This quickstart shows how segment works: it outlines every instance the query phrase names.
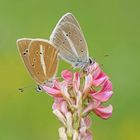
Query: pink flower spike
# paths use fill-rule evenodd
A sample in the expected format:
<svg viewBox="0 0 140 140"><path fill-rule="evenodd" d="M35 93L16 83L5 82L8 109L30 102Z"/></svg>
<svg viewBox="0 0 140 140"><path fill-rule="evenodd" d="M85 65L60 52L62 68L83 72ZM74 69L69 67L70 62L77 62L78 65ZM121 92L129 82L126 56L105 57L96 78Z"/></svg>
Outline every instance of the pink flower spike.
<svg viewBox="0 0 140 140"><path fill-rule="evenodd" d="M112 115L113 108L112 105L110 105L106 107L102 107L102 106L97 108L92 111L96 112L94 113L103 119L107 119L111 117Z"/></svg>
<svg viewBox="0 0 140 140"><path fill-rule="evenodd" d="M105 102L109 100L112 96L113 92L111 91L102 91L104 92L99 92L91 94L90 95L95 99L100 101L101 102Z"/></svg>
<svg viewBox="0 0 140 140"><path fill-rule="evenodd" d="M61 75L64 80L68 82L72 80L72 72L68 70L63 70L61 73Z"/></svg>
<svg viewBox="0 0 140 140"><path fill-rule="evenodd" d="M76 92L77 91L78 91L80 87L80 76L78 72L76 72L74 73L73 82L73 86Z"/></svg>
<svg viewBox="0 0 140 140"><path fill-rule="evenodd" d="M50 95L56 97L61 97L62 95L60 90L58 89L53 88L46 86L43 85L42 87L44 91L45 89L45 93L46 92Z"/></svg>

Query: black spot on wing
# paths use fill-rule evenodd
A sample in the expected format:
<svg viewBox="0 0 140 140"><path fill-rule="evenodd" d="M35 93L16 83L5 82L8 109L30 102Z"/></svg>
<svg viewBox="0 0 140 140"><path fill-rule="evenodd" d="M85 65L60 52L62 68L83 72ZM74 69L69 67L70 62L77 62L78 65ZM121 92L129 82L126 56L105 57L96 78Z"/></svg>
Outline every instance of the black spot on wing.
<svg viewBox="0 0 140 140"><path fill-rule="evenodd" d="M28 49L26 49L25 52L28 53Z"/></svg>
<svg viewBox="0 0 140 140"><path fill-rule="evenodd" d="M38 51L36 51L36 55L38 55Z"/></svg>

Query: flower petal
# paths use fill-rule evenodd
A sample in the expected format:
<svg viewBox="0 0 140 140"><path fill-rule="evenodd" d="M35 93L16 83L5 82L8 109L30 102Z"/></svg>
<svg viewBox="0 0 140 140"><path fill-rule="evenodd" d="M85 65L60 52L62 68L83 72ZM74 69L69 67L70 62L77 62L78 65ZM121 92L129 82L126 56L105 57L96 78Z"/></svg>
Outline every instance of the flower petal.
<svg viewBox="0 0 140 140"><path fill-rule="evenodd" d="M72 121L73 123L72 116L71 112L67 112L65 117L66 117L67 131L68 136L72 136L73 130Z"/></svg>
<svg viewBox="0 0 140 140"><path fill-rule="evenodd" d="M61 140L68 140L66 133L66 131L64 127L60 127L59 130L59 136Z"/></svg>
<svg viewBox="0 0 140 140"><path fill-rule="evenodd" d="M93 78L94 80L98 78L99 78L99 76L101 72L101 68L99 67L97 67L95 71L93 73Z"/></svg>
<svg viewBox="0 0 140 140"><path fill-rule="evenodd" d="M56 80L54 80L53 83L53 88L60 89L60 83Z"/></svg>
<svg viewBox="0 0 140 140"><path fill-rule="evenodd" d="M57 116L60 121L61 122L65 125L63 126L66 126L66 119L64 115L58 110L56 109L57 110L53 110L53 113Z"/></svg>
<svg viewBox="0 0 140 140"><path fill-rule="evenodd" d="M60 111L64 114L66 114L68 111L66 100L65 102L63 98L55 98L55 100L52 107L54 111L55 109L56 111L56 109Z"/></svg>
<svg viewBox="0 0 140 140"><path fill-rule="evenodd" d="M100 107L98 106L102 103L101 102L97 100L94 100L90 102L85 109L84 108L83 115L84 115L88 113L92 110L96 109L98 107Z"/></svg>
<svg viewBox="0 0 140 140"><path fill-rule="evenodd" d="M90 65L87 67L86 67L85 71L87 71L87 73L92 73L99 67L98 63L94 62L96 63Z"/></svg>
<svg viewBox="0 0 140 140"><path fill-rule="evenodd" d="M87 129L91 127L92 122L89 116L86 116L84 119L85 124L87 128Z"/></svg>
<svg viewBox="0 0 140 140"><path fill-rule="evenodd" d="M64 80L60 85L60 89L63 96L68 100L70 99L70 96L68 92L68 86L66 82Z"/></svg>
<svg viewBox="0 0 140 140"><path fill-rule="evenodd" d="M60 103L63 102L63 98L54 98L54 102L52 108L53 110L58 109L56 110L60 110Z"/></svg>
<svg viewBox="0 0 140 140"><path fill-rule="evenodd" d="M99 92L91 94L90 94L93 98L102 102L105 102L111 98L113 93L112 91L102 91L104 92Z"/></svg>
<svg viewBox="0 0 140 140"><path fill-rule="evenodd" d="M72 72L68 70L63 70L61 73L62 78L66 81L71 81L72 79Z"/></svg>
<svg viewBox="0 0 140 140"><path fill-rule="evenodd" d="M103 77L109 78L108 77L105 73L101 71L97 78L95 79L99 79Z"/></svg>
<svg viewBox="0 0 140 140"><path fill-rule="evenodd" d="M102 107L102 106L97 108L92 111L96 112L94 113L103 119L107 119L111 117L112 115L113 108L112 105L110 105L106 107Z"/></svg>
<svg viewBox="0 0 140 140"><path fill-rule="evenodd" d="M61 111L64 115L65 114L68 112L68 109L66 101L64 101L62 102L60 108L61 106Z"/></svg>
<svg viewBox="0 0 140 140"><path fill-rule="evenodd" d="M76 72L74 73L73 82L73 86L76 92L77 91L78 91L80 87L80 76L78 72Z"/></svg>
<svg viewBox="0 0 140 140"><path fill-rule="evenodd" d="M91 74L88 74L85 78L85 83L84 87L83 92L85 92L92 86L93 78Z"/></svg>
<svg viewBox="0 0 140 140"><path fill-rule="evenodd" d="M103 87L101 91L112 91L112 85L111 81L107 80L106 82L105 80L105 84L104 82Z"/></svg>
<svg viewBox="0 0 140 140"><path fill-rule="evenodd" d="M78 134L77 130L73 130L73 140L77 140L78 138Z"/></svg>
<svg viewBox="0 0 140 140"><path fill-rule="evenodd" d="M85 138L85 140L93 140L93 137L91 132L89 131L87 131Z"/></svg>
<svg viewBox="0 0 140 140"><path fill-rule="evenodd" d="M93 85L96 87L102 84L107 78L105 75L104 77L102 77L96 80L93 80Z"/></svg>
<svg viewBox="0 0 140 140"><path fill-rule="evenodd" d="M45 93L46 92L50 95L56 97L61 97L62 95L60 90L58 89L53 88L46 86L43 85L42 87L44 91L45 89Z"/></svg>

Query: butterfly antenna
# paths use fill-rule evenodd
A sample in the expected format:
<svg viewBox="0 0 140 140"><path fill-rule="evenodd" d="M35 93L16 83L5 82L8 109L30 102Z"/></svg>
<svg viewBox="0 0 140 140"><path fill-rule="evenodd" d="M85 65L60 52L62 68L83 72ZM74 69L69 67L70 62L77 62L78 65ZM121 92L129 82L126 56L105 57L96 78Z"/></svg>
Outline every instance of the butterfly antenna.
<svg viewBox="0 0 140 140"><path fill-rule="evenodd" d="M110 55L107 54L102 57L108 57Z"/></svg>
<svg viewBox="0 0 140 140"><path fill-rule="evenodd" d="M107 57L111 55L106 54L101 56L100 56L97 58L102 57Z"/></svg>
<svg viewBox="0 0 140 140"><path fill-rule="evenodd" d="M33 83L32 85L26 86L18 89L19 92L23 93L25 90L26 89L34 86Z"/></svg>

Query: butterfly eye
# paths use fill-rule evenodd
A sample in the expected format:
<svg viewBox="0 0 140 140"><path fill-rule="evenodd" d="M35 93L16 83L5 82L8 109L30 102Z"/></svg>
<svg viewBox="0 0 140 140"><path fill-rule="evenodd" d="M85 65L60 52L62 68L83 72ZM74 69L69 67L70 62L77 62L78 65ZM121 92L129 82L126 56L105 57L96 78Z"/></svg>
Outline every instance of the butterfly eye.
<svg viewBox="0 0 140 140"><path fill-rule="evenodd" d="M84 52L82 48L81 51L82 52Z"/></svg>
<svg viewBox="0 0 140 140"><path fill-rule="evenodd" d="M41 55L44 53L40 52Z"/></svg>
<svg viewBox="0 0 140 140"><path fill-rule="evenodd" d="M36 89L37 92L41 92L42 90L40 86L38 85Z"/></svg>
<svg viewBox="0 0 140 140"><path fill-rule="evenodd" d="M82 42L82 39L80 39L80 42Z"/></svg>
<svg viewBox="0 0 140 140"><path fill-rule="evenodd" d="M89 58L89 62L90 64L94 64L95 61L91 58Z"/></svg>
<svg viewBox="0 0 140 140"><path fill-rule="evenodd" d="M68 33L66 33L66 36L68 36Z"/></svg>

